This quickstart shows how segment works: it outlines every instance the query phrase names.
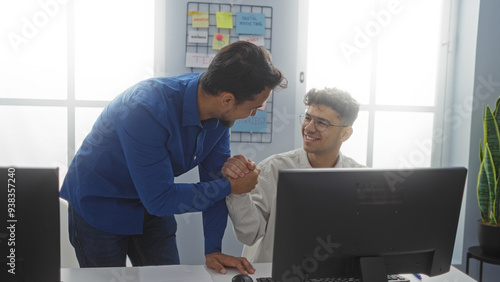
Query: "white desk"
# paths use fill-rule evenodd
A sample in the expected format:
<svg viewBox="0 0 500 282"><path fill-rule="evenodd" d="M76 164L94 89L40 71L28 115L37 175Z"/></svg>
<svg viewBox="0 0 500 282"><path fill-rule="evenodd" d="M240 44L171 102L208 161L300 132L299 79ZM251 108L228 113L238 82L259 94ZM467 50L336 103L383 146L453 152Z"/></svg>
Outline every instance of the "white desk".
<svg viewBox="0 0 500 282"><path fill-rule="evenodd" d="M210 282L210 278L215 282L230 282L233 276L239 273L236 269L229 269L224 276L204 266L195 266L177 265L175 266L134 267L112 268L65 268L61 269L61 280L64 282L102 282L166 282L174 281L191 282ZM421 282L472 282L477 281L452 266L448 273L433 277L429 277L423 274ZM271 263L255 263L256 273L250 276L256 281L256 278L263 277L270 277L271 271ZM411 282L420 282L412 275L403 275L411 280Z"/></svg>

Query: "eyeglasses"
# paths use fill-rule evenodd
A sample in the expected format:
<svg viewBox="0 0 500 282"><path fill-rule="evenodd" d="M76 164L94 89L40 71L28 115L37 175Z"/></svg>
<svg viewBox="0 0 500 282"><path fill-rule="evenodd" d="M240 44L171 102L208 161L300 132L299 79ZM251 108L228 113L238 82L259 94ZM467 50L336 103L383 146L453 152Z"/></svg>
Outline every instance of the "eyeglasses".
<svg viewBox="0 0 500 282"><path fill-rule="evenodd" d="M348 125L335 125L331 124L326 120L318 117L314 117L306 113L303 113L299 115L299 119L301 123L304 127L308 125L313 119L314 121L314 125L316 129L317 130L321 132L325 131L328 127L332 126L333 127L348 127Z"/></svg>

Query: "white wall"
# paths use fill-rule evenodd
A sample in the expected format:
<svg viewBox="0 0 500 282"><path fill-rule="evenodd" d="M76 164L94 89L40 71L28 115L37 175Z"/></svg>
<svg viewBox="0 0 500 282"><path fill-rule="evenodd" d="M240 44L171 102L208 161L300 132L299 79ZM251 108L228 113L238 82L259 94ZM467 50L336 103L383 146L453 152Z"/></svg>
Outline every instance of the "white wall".
<svg viewBox="0 0 500 282"><path fill-rule="evenodd" d="M299 1L303 6L306 1L292 0L283 1L277 0L266 0L241 1L235 0L234 4L270 6L273 8L272 39L272 50L273 62L284 74L288 81L288 88L275 92L273 114L273 130L272 143L231 143L232 154L243 154L258 163L269 155L290 150L296 147L295 141L299 133L297 106L296 101L302 101L302 97L305 93L304 83L298 82L298 75L305 65L305 53L298 53L299 36L298 32ZM156 22L155 59L155 76L171 76L192 71L185 67L185 42L187 7L188 0L168 0L164 1L156 0L156 14L166 13L165 22ZM204 264L201 213L177 215L178 227L177 237L181 263L186 264ZM232 225L229 221L223 242L223 252L232 255L241 256L242 244L237 241L232 230ZM197 170L193 170L178 178L176 182L198 182ZM232 1L207 1L199 0L203 2L229 3Z"/></svg>
<svg viewBox="0 0 500 282"><path fill-rule="evenodd" d="M451 112L451 115L444 113L445 120L444 121L445 133L441 143L443 156L440 166L460 166L469 167L469 155L462 152L468 152L471 145L471 123L475 60L477 31L479 12L479 0L459 0L453 2L452 21L451 26L457 27L450 31L450 38L455 44L450 45L449 49L451 53L447 68L447 88L445 100L445 111ZM467 201L467 187L466 185L459 224L452 263L456 265L462 264L464 253L464 244ZM470 172L467 182L475 181L470 179Z"/></svg>
<svg viewBox="0 0 500 282"><path fill-rule="evenodd" d="M478 20L473 12L479 1L461 0L461 16L464 20L460 29L464 38L460 40L464 48L468 48L467 53L475 55L475 61L471 62L467 55L463 57L463 72L468 78L470 70L474 70L473 81L473 89L468 81L462 91L457 82L457 92L466 91L473 97L469 146L460 152L469 152L468 168L469 168L466 203L467 207L466 212L464 242L464 252L462 270L465 270L465 254L470 246L478 245L477 236L477 222L480 217L477 201L476 190L477 176L480 164L478 159L479 141L482 137L483 132L481 120L483 105L494 106L495 101L500 95L500 57L499 53L500 47L500 17L500 1L494 0L480 0ZM488 264L484 265L483 281L497 281L500 276L500 267ZM479 278L479 269L477 261L471 260L471 267L470 272L474 278ZM457 148L462 143L458 140L455 144ZM457 76L456 81L463 78ZM478 34L476 39L474 33ZM474 49L472 43L476 44Z"/></svg>

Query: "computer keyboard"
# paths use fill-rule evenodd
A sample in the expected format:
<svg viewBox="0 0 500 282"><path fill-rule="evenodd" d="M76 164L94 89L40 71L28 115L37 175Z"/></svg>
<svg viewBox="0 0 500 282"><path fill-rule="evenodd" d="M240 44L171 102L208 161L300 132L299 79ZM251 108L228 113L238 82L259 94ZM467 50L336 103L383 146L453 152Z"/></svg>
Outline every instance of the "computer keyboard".
<svg viewBox="0 0 500 282"><path fill-rule="evenodd" d="M303 281L306 282L358 282L362 281L358 278L313 278L315 279L310 279ZM387 278L388 282L410 282L410 280L400 275L387 275ZM257 278L257 282L276 282L270 277L265 277L263 278Z"/></svg>

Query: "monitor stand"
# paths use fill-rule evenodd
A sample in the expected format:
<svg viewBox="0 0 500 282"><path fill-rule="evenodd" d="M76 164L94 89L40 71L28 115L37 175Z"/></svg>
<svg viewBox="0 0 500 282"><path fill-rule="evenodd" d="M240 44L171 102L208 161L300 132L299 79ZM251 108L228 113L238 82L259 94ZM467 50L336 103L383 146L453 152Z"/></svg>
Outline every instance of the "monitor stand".
<svg viewBox="0 0 500 282"><path fill-rule="evenodd" d="M387 282L387 276L384 258L380 257L360 257L361 279L362 282Z"/></svg>

